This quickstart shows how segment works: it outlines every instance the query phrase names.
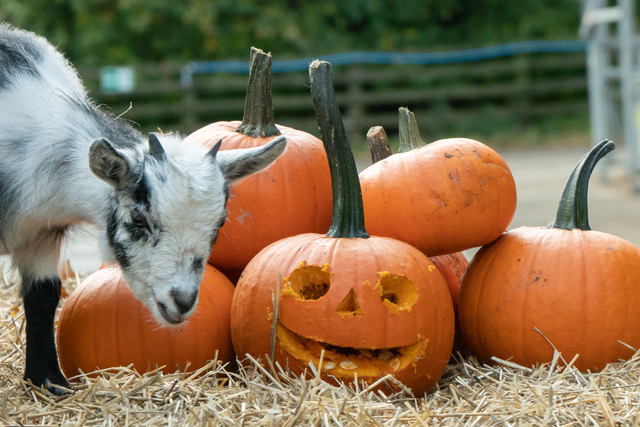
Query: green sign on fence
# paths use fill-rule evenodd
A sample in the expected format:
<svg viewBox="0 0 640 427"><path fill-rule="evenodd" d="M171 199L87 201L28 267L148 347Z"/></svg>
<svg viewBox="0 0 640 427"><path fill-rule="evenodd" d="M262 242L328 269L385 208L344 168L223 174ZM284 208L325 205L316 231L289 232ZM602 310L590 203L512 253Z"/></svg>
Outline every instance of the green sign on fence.
<svg viewBox="0 0 640 427"><path fill-rule="evenodd" d="M127 66L108 66L102 68L100 74L100 85L103 93L127 93L132 92L135 87L135 71L133 67Z"/></svg>

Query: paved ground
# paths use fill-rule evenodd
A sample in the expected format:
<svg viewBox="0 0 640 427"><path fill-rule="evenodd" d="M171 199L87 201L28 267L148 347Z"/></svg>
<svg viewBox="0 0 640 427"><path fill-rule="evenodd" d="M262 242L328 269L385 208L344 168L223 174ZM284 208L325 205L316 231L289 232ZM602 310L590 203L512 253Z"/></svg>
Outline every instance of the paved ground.
<svg viewBox="0 0 640 427"><path fill-rule="evenodd" d="M518 203L516 213L510 229L525 225L540 226L549 224L555 216L557 205L565 183L574 166L589 147L577 148L544 149L511 151L500 151L510 168L516 182L518 197ZM614 234L640 246L640 195L633 195L623 165L624 153L618 148L606 158L611 158L611 164L605 168L601 163L596 169L590 183L590 222L592 229ZM95 270L99 265L96 235L89 232L70 244L69 254L73 267L80 272L89 272ZM608 171L608 181L605 185L602 179L604 168Z"/></svg>
<svg viewBox="0 0 640 427"><path fill-rule="evenodd" d="M518 198L516 213L510 228L526 225L546 225L554 219L558 203L567 179L577 162L589 148L550 149L531 151L506 152L502 154L512 171L516 183ZM589 194L589 216L592 229L616 235L640 246L640 195L632 193L624 162L624 153L617 148L598 164L590 181ZM604 172L606 170L607 182L603 182ZM610 160L608 165L602 163L608 159Z"/></svg>

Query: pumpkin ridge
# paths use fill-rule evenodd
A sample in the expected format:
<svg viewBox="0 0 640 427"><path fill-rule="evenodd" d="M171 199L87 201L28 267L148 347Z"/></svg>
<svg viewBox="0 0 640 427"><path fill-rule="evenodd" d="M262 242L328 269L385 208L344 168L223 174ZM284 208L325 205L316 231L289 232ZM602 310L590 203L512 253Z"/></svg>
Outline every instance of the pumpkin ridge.
<svg viewBox="0 0 640 427"><path fill-rule="evenodd" d="M523 326L528 324L528 310L526 309L530 295L531 282L528 281L525 285L524 296L520 301L521 304L519 308L521 315L521 319L519 323L521 326L519 331L520 335L519 340L520 344L518 346L521 352L520 356L523 360L526 356L526 345L524 345L526 341L526 334L528 333ZM536 244L533 248L533 252L528 270L530 274L535 271L534 267L537 265L537 261L539 256L541 247L545 247L544 244L545 240L550 236L546 233L541 236L543 237L536 240ZM533 327L538 328L534 323Z"/></svg>
<svg viewBox="0 0 640 427"><path fill-rule="evenodd" d="M491 265L493 261L497 256L506 246L506 244L501 244L496 251L493 252L491 258L487 259L479 257L491 247L501 242L497 241L481 248L469 265L465 274L469 273L470 276L473 270L473 277L480 274L474 272L480 268L478 264L482 263L482 276L477 280L481 283L480 288L481 291L476 293L474 312L475 313L479 312L482 304L483 306L486 297L488 285L484 284L487 279L488 271L484 265ZM477 339L478 351L479 353L485 355L490 354L483 339ZM475 329L474 337L481 337L485 334L482 333L480 322L474 321ZM460 310L459 307L461 320L467 310ZM465 286L461 286L461 295L465 290ZM489 289L490 294L493 289ZM460 301L463 300L461 296ZM477 260L477 262L472 261Z"/></svg>
<svg viewBox="0 0 640 427"><path fill-rule="evenodd" d="M581 298L582 296L581 307L587 308L582 310L582 324L586 326L580 329L581 333L581 339L586 342L586 338L585 336L586 332L589 328L589 317L586 313L592 313L589 300L590 288L589 284L592 277L587 275L584 269L587 257L585 251L585 237L584 233L572 233L573 234L577 234L577 240L580 240L577 244L580 248L580 264L584 267L580 271L581 276L580 279L580 283L582 283ZM570 246L575 248L575 243ZM599 273L602 269L597 269Z"/></svg>

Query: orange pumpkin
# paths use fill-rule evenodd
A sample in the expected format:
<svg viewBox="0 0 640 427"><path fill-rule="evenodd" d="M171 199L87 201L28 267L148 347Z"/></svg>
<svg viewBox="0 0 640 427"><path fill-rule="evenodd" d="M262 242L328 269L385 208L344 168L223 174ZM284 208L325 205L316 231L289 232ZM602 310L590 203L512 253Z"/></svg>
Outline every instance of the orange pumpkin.
<svg viewBox="0 0 640 427"><path fill-rule="evenodd" d="M360 173L360 177L367 229L373 234L392 237L414 245L431 256L455 252L486 244L498 238L506 229L514 216L516 204L516 192L514 180L506 163L497 152L481 142L464 138L453 138L438 141L404 152L400 152L370 166ZM417 127L411 132L417 132Z"/></svg>
<svg viewBox="0 0 640 427"><path fill-rule="evenodd" d="M238 282L232 305L231 331L234 347L240 359L247 353L260 358L271 354L280 365L288 367L298 374L309 370L309 362L321 370L323 378L333 381L351 382L356 378L372 383L390 373L418 395L429 390L440 378L450 357L453 339L454 319L452 303L443 277L425 255L410 245L390 238L369 236L365 229L356 166L348 144L334 95L329 63L316 61L310 67L311 88L317 117L331 166L334 200L332 223L327 235L308 233L280 240L263 249L247 266ZM272 303L273 295L278 295L278 276L283 277L277 306Z"/></svg>
<svg viewBox="0 0 640 427"><path fill-rule="evenodd" d="M234 358L229 329L230 306L234 288L230 281L212 266L207 265L200 289L198 304L194 315L181 325L169 328L157 324L148 310L131 292L119 267L109 266L102 268L85 279L69 297L62 308L57 327L57 344L61 369L67 377L76 376L81 369L85 374L96 370L133 364L133 368L141 373L164 366L163 371L169 373L179 369L195 370L205 365L215 357L217 351L219 361L234 363Z"/></svg>
<svg viewBox="0 0 640 427"><path fill-rule="evenodd" d="M331 215L331 186L328 164L321 141L311 134L274 123L270 82L271 56L253 47L251 58L251 68L243 121L215 122L196 131L186 138L187 142L209 147L222 140L221 150L252 147L264 145L280 134L287 137L287 149L269 168L233 184L227 206L228 212L227 219L219 234L209 261L230 277L237 277L251 258L267 245L282 238L306 232L322 232L329 226Z"/></svg>
<svg viewBox="0 0 640 427"><path fill-rule="evenodd" d="M578 355L575 366L582 370L601 370L607 363L631 357L635 352L624 344L640 349L640 249L623 239L609 234L591 230L588 223L587 192L589 177L597 161L613 148L613 143L605 141L592 149L579 163L565 187L554 224L549 227L521 227L510 231L478 252L471 261L463 279L459 305L459 311L463 336L470 350L485 362L491 362L491 356L514 361L524 366L553 361L555 347L567 363Z"/></svg>

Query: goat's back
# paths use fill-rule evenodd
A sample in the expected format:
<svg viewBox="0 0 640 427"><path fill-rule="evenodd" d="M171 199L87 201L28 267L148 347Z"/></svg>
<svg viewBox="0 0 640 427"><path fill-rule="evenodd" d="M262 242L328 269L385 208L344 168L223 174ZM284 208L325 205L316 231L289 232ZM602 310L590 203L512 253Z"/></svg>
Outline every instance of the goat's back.
<svg viewBox="0 0 640 427"><path fill-rule="evenodd" d="M141 135L123 120L114 120L112 116L95 108L91 102L75 69L47 40L33 33L0 23L0 241L6 251L11 252L18 246L27 244L25 240L32 231L44 227L66 227L67 223L87 219L86 211L95 208L88 199L104 186L89 170L87 160L89 147L94 138L107 137L115 144L136 145L142 144Z"/></svg>

